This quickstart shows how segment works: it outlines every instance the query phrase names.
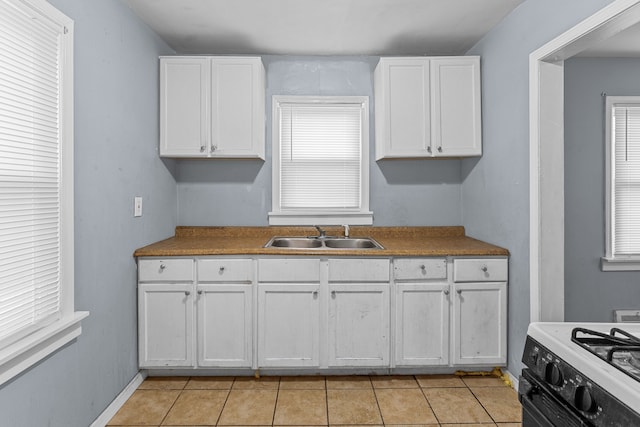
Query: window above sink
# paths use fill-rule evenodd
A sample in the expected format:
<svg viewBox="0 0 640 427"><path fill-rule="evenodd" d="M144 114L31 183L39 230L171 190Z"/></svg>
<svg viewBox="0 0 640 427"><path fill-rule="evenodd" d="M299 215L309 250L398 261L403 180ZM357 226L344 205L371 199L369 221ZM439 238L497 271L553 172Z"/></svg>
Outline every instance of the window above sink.
<svg viewBox="0 0 640 427"><path fill-rule="evenodd" d="M373 214L369 210L369 101L367 96L273 96L273 133L272 210L269 214L269 225L302 225L313 224L328 225L345 223L363 225L372 225Z"/></svg>

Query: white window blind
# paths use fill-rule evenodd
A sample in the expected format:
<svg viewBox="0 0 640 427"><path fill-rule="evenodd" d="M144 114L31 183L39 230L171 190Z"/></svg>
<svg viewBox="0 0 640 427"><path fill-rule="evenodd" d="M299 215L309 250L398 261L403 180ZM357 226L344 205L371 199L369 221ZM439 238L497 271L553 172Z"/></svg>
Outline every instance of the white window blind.
<svg viewBox="0 0 640 427"><path fill-rule="evenodd" d="M640 104L635 106L625 105L613 106L613 141L612 188L613 194L612 207L612 218L613 222L612 239L613 253L614 257L622 255L640 255Z"/></svg>
<svg viewBox="0 0 640 427"><path fill-rule="evenodd" d="M280 210L306 209L319 210L361 209L361 171L362 165L361 128L362 104L318 104L282 103L280 109Z"/></svg>
<svg viewBox="0 0 640 427"><path fill-rule="evenodd" d="M0 343L14 340L59 317L61 303L60 292L61 251L60 246L60 193L61 173L60 150L61 145L60 114L61 74L60 69L63 28L37 14L24 3L13 0L0 0Z"/></svg>

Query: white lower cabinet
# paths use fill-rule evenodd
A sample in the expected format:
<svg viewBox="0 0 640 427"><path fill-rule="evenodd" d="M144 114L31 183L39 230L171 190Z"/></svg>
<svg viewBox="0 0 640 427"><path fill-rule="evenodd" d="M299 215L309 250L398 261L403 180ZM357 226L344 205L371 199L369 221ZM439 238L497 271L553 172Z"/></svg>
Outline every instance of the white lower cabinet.
<svg viewBox="0 0 640 427"><path fill-rule="evenodd" d="M145 258L139 260L138 298L139 302L139 363L141 368L354 368L472 366L496 366L506 364L507 290L507 257L467 258L460 257L375 259L371 258L338 258L324 259L309 257L234 259L220 257L167 259Z"/></svg>
<svg viewBox="0 0 640 427"><path fill-rule="evenodd" d="M193 326L193 284L157 283L145 283L139 285L138 291L139 307L138 321L139 325L139 367L187 367L193 365L193 345L194 341Z"/></svg>
<svg viewBox="0 0 640 427"><path fill-rule="evenodd" d="M247 284L198 284L197 299L197 317L198 365L209 367L251 367L253 351L252 328L253 311L252 296L253 285Z"/></svg>
<svg viewBox="0 0 640 427"><path fill-rule="evenodd" d="M389 284L359 284L330 284L329 317L329 326L328 330L329 342L328 348L329 360L329 366L389 366Z"/></svg>
<svg viewBox="0 0 640 427"><path fill-rule="evenodd" d="M320 324L319 311L318 284L258 284L258 367L319 367L319 328Z"/></svg>
<svg viewBox="0 0 640 427"><path fill-rule="evenodd" d="M452 364L457 365L502 365L506 363L507 293L507 258L498 259L454 259L453 308L452 322L453 332L453 357Z"/></svg>
<svg viewBox="0 0 640 427"><path fill-rule="evenodd" d="M449 283L396 283L395 339L395 362L397 366L438 365L447 365L449 361L449 293Z"/></svg>
<svg viewBox="0 0 640 427"><path fill-rule="evenodd" d="M313 258L272 258L258 260L258 302L257 306L258 316L258 367L318 367L320 363L320 300L319 296L320 286L320 260Z"/></svg>

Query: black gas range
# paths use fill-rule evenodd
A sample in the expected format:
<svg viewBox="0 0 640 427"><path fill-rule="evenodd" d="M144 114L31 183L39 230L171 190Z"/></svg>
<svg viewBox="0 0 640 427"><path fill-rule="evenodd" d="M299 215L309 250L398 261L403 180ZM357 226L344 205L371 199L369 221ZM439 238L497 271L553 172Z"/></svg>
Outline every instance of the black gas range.
<svg viewBox="0 0 640 427"><path fill-rule="evenodd" d="M523 409L523 427L552 426L618 426L623 427L640 426L640 324L566 323L532 323L529 328L522 360L525 366L519 381L519 396Z"/></svg>

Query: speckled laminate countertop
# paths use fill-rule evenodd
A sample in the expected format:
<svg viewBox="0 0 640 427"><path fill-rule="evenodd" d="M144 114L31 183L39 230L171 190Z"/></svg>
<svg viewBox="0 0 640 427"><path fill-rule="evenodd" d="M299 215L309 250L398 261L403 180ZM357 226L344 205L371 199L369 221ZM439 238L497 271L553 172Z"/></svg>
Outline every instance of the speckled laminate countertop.
<svg viewBox="0 0 640 427"><path fill-rule="evenodd" d="M254 255L284 255L288 256L301 255L330 256L509 256L509 250L466 236L463 226L429 227L381 227L355 226L351 227L350 237L371 237L380 243L385 249L305 249L265 248L264 246L273 236L317 236L317 231L312 227L201 227L177 226L173 237L137 249L134 253L135 257L159 256ZM328 236L343 236L343 227L322 227Z"/></svg>

